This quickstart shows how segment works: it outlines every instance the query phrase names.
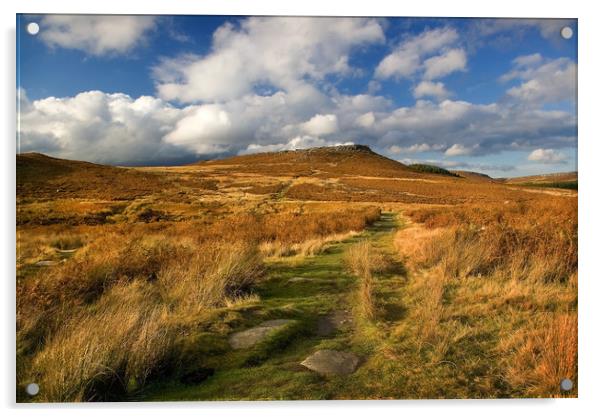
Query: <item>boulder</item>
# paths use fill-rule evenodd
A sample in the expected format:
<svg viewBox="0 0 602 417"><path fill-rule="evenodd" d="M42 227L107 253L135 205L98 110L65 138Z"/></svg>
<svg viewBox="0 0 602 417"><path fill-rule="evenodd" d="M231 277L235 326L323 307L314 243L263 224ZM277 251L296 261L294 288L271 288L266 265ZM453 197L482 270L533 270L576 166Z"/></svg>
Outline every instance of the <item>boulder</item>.
<svg viewBox="0 0 602 417"><path fill-rule="evenodd" d="M322 316L318 318L317 323L316 334L319 336L328 336L343 328L351 322L350 316L348 312L341 310L332 313L328 315Z"/></svg>
<svg viewBox="0 0 602 417"><path fill-rule="evenodd" d="M356 369L360 359L353 353L330 350L319 350L307 358L300 364L313 371L325 375L347 375L353 373Z"/></svg>
<svg viewBox="0 0 602 417"><path fill-rule="evenodd" d="M272 333L281 330L289 324L294 322L294 320L280 319L272 320L266 321L255 327L239 332L232 334L229 339L229 343L233 349L242 349L251 347L266 339Z"/></svg>

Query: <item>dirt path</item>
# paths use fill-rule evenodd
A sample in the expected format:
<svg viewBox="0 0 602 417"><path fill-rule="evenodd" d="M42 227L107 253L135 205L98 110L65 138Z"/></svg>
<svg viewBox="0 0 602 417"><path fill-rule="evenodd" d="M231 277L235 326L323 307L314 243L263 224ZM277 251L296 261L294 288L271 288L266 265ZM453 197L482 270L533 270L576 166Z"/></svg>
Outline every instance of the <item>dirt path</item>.
<svg viewBox="0 0 602 417"><path fill-rule="evenodd" d="M394 213L384 213L381 219L361 234L345 241L331 246L318 256L298 258L284 258L269 265L269 276L256 290L261 300L256 304L231 313L233 330L240 331L261 327L265 323L272 323L276 320L291 320L271 337L249 348L233 349L227 347L227 337L232 338L233 331L219 336L214 334L209 346L200 347L208 358L203 360L203 369L210 369L213 374L201 383L188 385L178 382L152 387L144 396L147 400L260 399L298 399L365 398L374 396L365 387L383 384L375 370L383 365L380 353L375 355L376 348L381 347L391 323L403 319L404 308L400 304L400 291L405 282L404 272L401 266L378 280L376 291L380 314L374 322L362 322L354 313L355 299L358 279L344 270L343 255L349 246L363 239L369 239L376 248L392 254L392 237L399 226ZM300 365L303 360L316 351L324 349L351 353L361 359L358 369L349 376L323 376Z"/></svg>

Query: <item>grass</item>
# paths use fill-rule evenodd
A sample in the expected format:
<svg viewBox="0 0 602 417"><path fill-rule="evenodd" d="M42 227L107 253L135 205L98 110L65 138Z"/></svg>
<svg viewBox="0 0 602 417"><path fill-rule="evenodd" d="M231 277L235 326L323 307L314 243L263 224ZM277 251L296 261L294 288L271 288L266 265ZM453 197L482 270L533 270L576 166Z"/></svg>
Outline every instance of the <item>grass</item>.
<svg viewBox="0 0 602 417"><path fill-rule="evenodd" d="M577 396L577 388L562 394L557 385L566 376L577 382L577 194L528 189L516 186L420 173L361 148L332 151L292 152L247 156L180 167L114 169L29 156L19 159L17 206L17 372L19 401L422 398L476 398ZM350 377L321 377L298 364L318 348L353 352L361 358L360 368ZM251 349L232 351L227 340L230 334L272 319L292 319L293 324ZM346 326L324 337L315 332L319 318L336 312L350 318ZM23 396L23 386L32 380L41 384L42 392L34 399ZM52 261L49 267L38 266L38 261ZM113 185L112 174L124 181ZM82 167L89 171L79 180Z"/></svg>

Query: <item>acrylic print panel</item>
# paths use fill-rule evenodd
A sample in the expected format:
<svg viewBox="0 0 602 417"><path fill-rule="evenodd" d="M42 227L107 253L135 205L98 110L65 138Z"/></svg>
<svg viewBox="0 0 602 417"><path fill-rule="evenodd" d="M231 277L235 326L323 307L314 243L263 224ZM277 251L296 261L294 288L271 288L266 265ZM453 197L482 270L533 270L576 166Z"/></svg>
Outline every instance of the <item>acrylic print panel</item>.
<svg viewBox="0 0 602 417"><path fill-rule="evenodd" d="M213 400L391 399L577 397L577 116L576 111L577 21L573 19L500 19L172 16L17 15L18 130L17 179L17 401L22 402Z"/></svg>

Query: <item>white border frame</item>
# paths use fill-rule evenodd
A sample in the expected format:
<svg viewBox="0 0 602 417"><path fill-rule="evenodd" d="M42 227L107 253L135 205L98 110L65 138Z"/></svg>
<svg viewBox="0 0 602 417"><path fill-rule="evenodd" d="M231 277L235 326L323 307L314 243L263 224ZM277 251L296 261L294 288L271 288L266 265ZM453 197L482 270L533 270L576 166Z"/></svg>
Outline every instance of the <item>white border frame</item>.
<svg viewBox="0 0 602 417"><path fill-rule="evenodd" d="M602 22L593 2L558 1L530 2L523 0L506 0L496 3L465 0L424 0L413 2L374 0L358 3L343 1L305 0L293 3L271 0L206 0L202 2L187 0L145 0L139 3L109 0L94 3L71 0L22 0L12 3L2 2L2 75L3 95L0 99L0 115L5 136L2 141L2 174L4 197L1 205L1 255L3 275L1 353L3 374L0 380L0 403L9 415L41 413L50 416L81 415L130 414L135 410L143 411L147 416L163 416L167 413L177 413L179 417L206 413L237 416L270 416L342 413L351 416L362 416L373 410L381 415L452 415L488 417L532 413L552 416L587 415L602 407L598 402L601 375L600 358L602 348L599 318L601 312L602 280L598 250L601 233L600 208L600 164L598 160L602 154L602 137L600 127L600 76L602 72L599 42L602 38ZM579 210L579 269L581 278L579 288L579 399L547 400L439 400L405 401L241 402L207 402L173 403L20 405L14 403L15 367L15 268L15 110L15 13L58 13L276 15L499 17L562 17L579 19L578 75L579 79L579 122L578 162L580 181Z"/></svg>

